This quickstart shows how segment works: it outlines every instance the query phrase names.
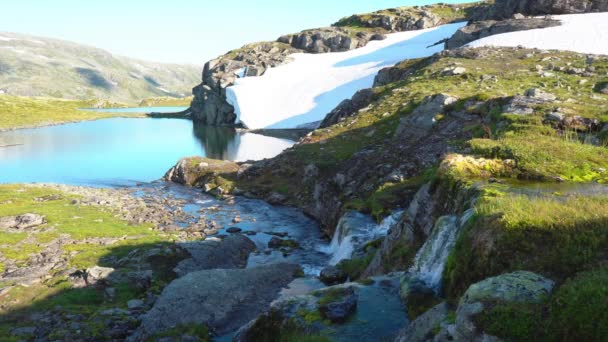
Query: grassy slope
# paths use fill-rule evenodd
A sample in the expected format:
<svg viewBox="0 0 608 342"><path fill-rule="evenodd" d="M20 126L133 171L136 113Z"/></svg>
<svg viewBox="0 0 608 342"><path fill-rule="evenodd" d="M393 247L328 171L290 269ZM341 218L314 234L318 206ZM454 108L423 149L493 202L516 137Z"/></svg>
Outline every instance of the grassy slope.
<svg viewBox="0 0 608 342"><path fill-rule="evenodd" d="M237 186L264 192L276 191L289 195L295 205L312 201L313 183L292 182L304 178L305 165L312 162L320 168L320 177L331 177L348 163L356 152L368 147L379 145L389 148L399 119L408 115L426 96L442 93L461 99L441 116L463 111L479 116L483 124L467 128L473 139L451 142L454 149L466 157L448 156L436 177L441 184L465 188L482 185L482 196L476 207L476 218L461 237L444 274L447 294L455 301L470 284L490 276L520 269L535 271L552 278L558 285L558 291L549 301L551 318L535 325L535 333L559 339L600 336L606 319L602 309L590 305L575 321L564 319L576 306L590 300L570 288L581 288L604 303L607 297L601 289L603 276L589 276L586 272L598 272L608 261L608 195L585 195L589 183L608 183L608 150L603 140L606 135L598 130L589 132L559 129L543 119L545 115L557 109L566 115L597 119L601 127L608 122L608 96L598 92L596 85L607 82L608 58L601 57L592 62L596 72L588 77L557 70L551 71L555 76L543 77L538 69L550 70L561 67L587 68L587 57L578 53L519 49L486 49L478 54L407 61L400 64L397 68L413 71L410 77L375 89L376 102L357 115L331 127L315 131L305 140L280 156L272 169L257 170L257 177L237 181ZM355 194L351 203L358 209L374 212L390 210L392 201L379 202L380 194L399 198L399 191L387 195L387 189L397 189L433 178L433 170L420 170L420 176L400 182L375 181L372 190ZM503 106L513 95L522 95L529 88L539 88L558 96L556 101L535 107L535 112L525 117L502 113ZM533 314L519 306L512 322L496 320L486 321L491 330L505 338L522 339L520 323L527 321L524 315ZM458 76L443 76L441 70L456 65L466 68L466 73ZM578 190L562 193L559 189L577 184ZM497 178L504 185L488 184L489 177ZM538 186L558 189L538 194ZM498 304L496 313L512 312ZM496 82L486 76L496 76ZM565 181L560 185L555 179Z"/></svg>
<svg viewBox="0 0 608 342"><path fill-rule="evenodd" d="M5 90L7 94L26 96L41 96L81 100L100 99L126 103L133 105L146 98L165 96L180 97L190 94L192 86L200 82L200 69L193 65L175 65L147 62L113 55L106 51L88 46L60 40L4 32L0 32L0 36L9 38L11 40L0 40L0 89Z"/></svg>
<svg viewBox="0 0 608 342"><path fill-rule="evenodd" d="M79 108L91 107L91 102L85 101L66 100L49 98L40 98L18 97L6 95L0 95L0 130L7 129L37 126L77 121L92 120L116 116L116 114L108 113L103 113L79 110Z"/></svg>
<svg viewBox="0 0 608 342"><path fill-rule="evenodd" d="M140 251L158 247L171 239L150 229L150 224L132 225L115 217L115 213L108 208L71 204L77 196L42 187L15 185L0 185L0 217L28 213L36 213L45 216L48 222L34 231L20 233L0 232L0 253L5 258L15 261L18 266L26 266L31 253L39 252L47 245L59 237L68 237L75 240L74 244L64 246L63 251L70 267L81 269L96 265L109 266L106 261L115 258L120 259L136 249ZM9 331L16 326L33 324L22 318L35 311L55 308L59 305L67 312L84 315L91 318L86 330L98 333L95 319L98 311L109 308L122 307L126 308L127 301L138 297L139 291L130 283L117 284L117 295L115 300L111 302L105 301L102 294L94 288L73 289L66 277L55 270L46 281L26 288L18 286L0 296L0 336L10 336ZM91 238L119 238L116 243L104 246L94 242L84 242ZM59 194L59 199L46 202L37 202L34 198ZM161 275L156 275L154 286L160 287L164 282ZM0 273L5 266L0 264Z"/></svg>

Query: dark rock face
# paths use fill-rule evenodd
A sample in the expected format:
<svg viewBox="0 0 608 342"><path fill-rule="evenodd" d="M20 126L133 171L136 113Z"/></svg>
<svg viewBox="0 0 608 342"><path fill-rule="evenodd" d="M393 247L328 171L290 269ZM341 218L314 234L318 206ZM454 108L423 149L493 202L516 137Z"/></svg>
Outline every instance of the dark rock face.
<svg viewBox="0 0 608 342"><path fill-rule="evenodd" d="M373 101L374 93L372 89L364 89L355 93L352 98L343 101L323 119L319 127L322 128L328 127L337 123L346 118L354 115L358 113L358 111L368 106Z"/></svg>
<svg viewBox="0 0 608 342"><path fill-rule="evenodd" d="M524 15L536 16L550 14L571 14L608 11L608 0L504 0L502 1L495 1L493 6L483 10L478 11L473 17L473 21L490 20L502 20L511 18L515 14L520 13Z"/></svg>
<svg viewBox="0 0 608 342"><path fill-rule="evenodd" d="M475 40L494 35L511 32L551 27L560 25L560 21L544 18L523 18L521 19L509 19L501 21L497 21L491 20L474 22L458 30L451 38L446 41L445 45L447 49L457 48Z"/></svg>
<svg viewBox="0 0 608 342"><path fill-rule="evenodd" d="M357 295L352 287L347 287L349 288L344 289L344 292L340 298L327 304L323 304L319 306L319 310L323 317L329 320L333 323L341 323L345 322L348 317L356 311L357 305L358 296Z"/></svg>
<svg viewBox="0 0 608 342"><path fill-rule="evenodd" d="M283 263L248 269L230 270L223 269L207 270L190 273L174 281L165 288L152 309L143 316L139 333L143 337L169 330L177 326L195 323L205 323L213 331L220 335L238 328L266 310L268 306L278 295L280 290L291 282L302 269L297 265Z"/></svg>
<svg viewBox="0 0 608 342"><path fill-rule="evenodd" d="M346 274L335 266L329 266L320 271L320 280L325 284L329 286L338 284L343 283L347 280L347 274Z"/></svg>
<svg viewBox="0 0 608 342"><path fill-rule="evenodd" d="M229 236L220 242L216 241L205 241L185 243L181 246L190 253L191 257L180 262L174 270L178 275L182 276L191 272L218 268L227 269L245 268L249 254L256 249L256 244L244 235L239 234Z"/></svg>

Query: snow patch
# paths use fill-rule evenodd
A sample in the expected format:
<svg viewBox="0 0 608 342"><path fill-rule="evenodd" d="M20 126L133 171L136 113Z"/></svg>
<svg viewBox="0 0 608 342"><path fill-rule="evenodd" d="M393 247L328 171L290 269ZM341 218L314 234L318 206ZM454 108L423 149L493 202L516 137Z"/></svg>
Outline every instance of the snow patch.
<svg viewBox="0 0 608 342"><path fill-rule="evenodd" d="M226 89L227 101L234 106L238 121L253 129L264 128L293 128L300 125L321 120L343 100L352 97L357 90L371 87L375 76L380 69L394 65L405 59L425 57L443 50L443 44L428 47L441 40L450 37L455 31L467 23L456 23L428 29L390 34L385 40L369 42L365 47L345 52L318 54L299 53L292 55L292 62L267 70L263 76L240 78L236 80L235 85Z"/></svg>
<svg viewBox="0 0 608 342"><path fill-rule="evenodd" d="M608 54L608 13L590 13L586 14L560 15L551 17L562 22L560 26L507 33L490 36L470 43L467 45L473 47L490 46L498 46L513 47L522 46L528 48L565 50L583 53L598 54Z"/></svg>

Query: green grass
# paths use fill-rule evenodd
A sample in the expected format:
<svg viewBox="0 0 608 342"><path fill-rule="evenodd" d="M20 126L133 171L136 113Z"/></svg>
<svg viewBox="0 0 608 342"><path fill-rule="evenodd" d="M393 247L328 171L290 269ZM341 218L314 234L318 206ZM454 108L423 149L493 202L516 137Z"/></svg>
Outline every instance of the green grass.
<svg viewBox="0 0 608 342"><path fill-rule="evenodd" d="M117 114L78 110L80 108L87 108L91 106L91 102L86 101L66 100L51 98L19 97L6 95L0 95L0 130L63 123L107 118L117 116Z"/></svg>
<svg viewBox="0 0 608 342"><path fill-rule="evenodd" d="M608 246L608 196L563 196L556 194L529 196L490 191L478 201L474 223L462 233L448 261L444 274L447 295L454 299L462 294L469 285L490 276L523 269L539 273L558 281L566 279L581 270L592 268L605 258L604 252Z"/></svg>
<svg viewBox="0 0 608 342"><path fill-rule="evenodd" d="M142 100L139 104L139 106L144 107L154 107L173 106L184 106L189 107L193 99L193 96L189 96L181 98L171 97L156 97Z"/></svg>
<svg viewBox="0 0 608 342"><path fill-rule="evenodd" d="M608 298L608 268L604 267L597 269L580 273L565 283L554 292L553 296L543 303L535 304L513 303L489 303L489 308L475 318L477 326L488 334L510 341L603 341L608 335L608 314L605 309Z"/></svg>

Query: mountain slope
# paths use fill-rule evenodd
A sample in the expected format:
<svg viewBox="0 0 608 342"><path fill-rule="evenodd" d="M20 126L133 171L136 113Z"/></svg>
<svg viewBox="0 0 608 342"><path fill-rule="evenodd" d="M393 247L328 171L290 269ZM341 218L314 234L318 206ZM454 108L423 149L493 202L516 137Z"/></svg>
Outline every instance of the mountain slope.
<svg viewBox="0 0 608 342"><path fill-rule="evenodd" d="M198 82L199 72L196 66L153 63L117 56L100 49L66 41L5 32L0 32L0 93L22 96L42 96L83 100L98 99L135 104L146 98L164 96L181 97L190 92L192 86Z"/></svg>

